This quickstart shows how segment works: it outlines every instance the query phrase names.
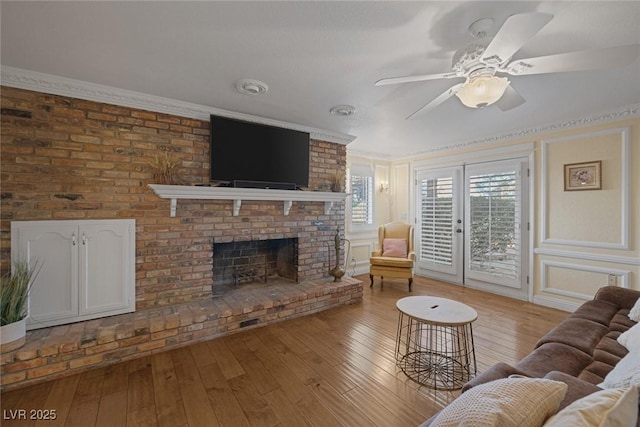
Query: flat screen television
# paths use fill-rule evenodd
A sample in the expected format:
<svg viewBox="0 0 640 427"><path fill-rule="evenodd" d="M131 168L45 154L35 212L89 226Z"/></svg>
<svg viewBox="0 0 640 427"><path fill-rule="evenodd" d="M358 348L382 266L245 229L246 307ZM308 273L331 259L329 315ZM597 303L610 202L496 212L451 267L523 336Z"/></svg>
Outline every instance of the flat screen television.
<svg viewBox="0 0 640 427"><path fill-rule="evenodd" d="M211 130L210 157L210 175L211 181L227 183L238 186L237 182L252 183L246 186L261 188L289 188L285 186L273 186L274 183L291 184L293 189L297 187L309 187L309 133L212 115L210 121Z"/></svg>

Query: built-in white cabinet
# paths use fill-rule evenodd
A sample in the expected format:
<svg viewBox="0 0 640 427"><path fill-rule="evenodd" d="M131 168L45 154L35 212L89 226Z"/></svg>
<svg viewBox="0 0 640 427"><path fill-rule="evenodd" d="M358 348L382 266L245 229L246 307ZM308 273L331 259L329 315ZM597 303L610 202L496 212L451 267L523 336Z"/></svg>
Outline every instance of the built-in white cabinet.
<svg viewBox="0 0 640 427"><path fill-rule="evenodd" d="M135 311L135 220L17 221L11 223L11 250L13 259L23 259L41 266L39 273L30 291L27 329L34 329Z"/></svg>

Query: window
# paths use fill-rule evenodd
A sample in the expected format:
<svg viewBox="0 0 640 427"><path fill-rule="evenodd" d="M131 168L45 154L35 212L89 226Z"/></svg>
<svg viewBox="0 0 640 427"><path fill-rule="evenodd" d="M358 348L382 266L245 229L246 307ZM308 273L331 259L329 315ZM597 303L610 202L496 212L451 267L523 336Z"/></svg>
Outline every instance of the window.
<svg viewBox="0 0 640 427"><path fill-rule="evenodd" d="M351 168L350 179L351 207L351 224L359 227L364 226L372 226L374 221L373 216L373 173L369 167L357 167Z"/></svg>

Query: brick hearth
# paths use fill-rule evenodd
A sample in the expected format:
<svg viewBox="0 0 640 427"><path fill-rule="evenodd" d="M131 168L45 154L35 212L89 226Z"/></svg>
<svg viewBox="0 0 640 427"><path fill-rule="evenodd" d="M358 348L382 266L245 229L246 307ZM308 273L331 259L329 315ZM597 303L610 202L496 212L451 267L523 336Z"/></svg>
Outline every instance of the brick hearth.
<svg viewBox="0 0 640 427"><path fill-rule="evenodd" d="M142 310L135 313L114 316L90 321L35 330L28 333L26 344L18 350L2 354L3 373L2 378L2 391L9 390L35 383L81 372L90 369L144 356L156 352L233 333L245 328L256 327L325 310L339 305L355 303L362 301L362 283L356 279L345 277L341 282L323 281L307 282L291 286L290 282L265 284L244 285L227 292L224 296L166 307Z"/></svg>

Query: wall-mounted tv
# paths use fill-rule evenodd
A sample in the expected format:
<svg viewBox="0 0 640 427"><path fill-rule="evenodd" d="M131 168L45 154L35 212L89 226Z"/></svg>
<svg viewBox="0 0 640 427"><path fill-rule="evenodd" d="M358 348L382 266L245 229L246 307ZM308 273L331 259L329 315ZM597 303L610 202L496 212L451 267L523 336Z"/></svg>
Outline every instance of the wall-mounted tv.
<svg viewBox="0 0 640 427"><path fill-rule="evenodd" d="M294 190L297 187L309 187L309 133L212 115L210 121L211 128L210 163L210 180L240 186L237 182L252 183L246 186L264 188L289 188L285 186L273 186L274 183L290 184Z"/></svg>

